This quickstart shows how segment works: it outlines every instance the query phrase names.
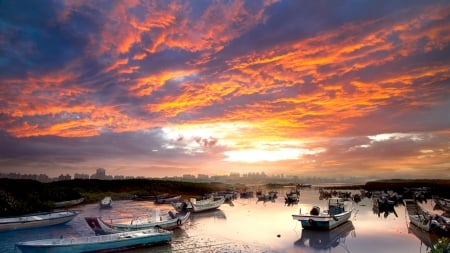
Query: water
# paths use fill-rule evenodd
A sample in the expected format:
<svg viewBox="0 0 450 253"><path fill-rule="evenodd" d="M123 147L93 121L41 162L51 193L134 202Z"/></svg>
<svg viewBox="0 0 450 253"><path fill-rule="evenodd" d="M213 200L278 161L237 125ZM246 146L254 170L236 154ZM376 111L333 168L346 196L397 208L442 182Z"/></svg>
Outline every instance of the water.
<svg viewBox="0 0 450 253"><path fill-rule="evenodd" d="M171 244L127 251L131 253L156 252L267 252L370 252L392 252L401 253L428 252L430 243L428 234L408 229L408 225L404 206L400 205L395 208L396 213L380 214L374 213L371 199L365 198L358 204L354 203L355 210L351 218L351 223L330 232L320 232L303 231L300 222L293 220L291 215L298 213L300 208L305 212L315 205L325 207L327 200L319 200L318 190L312 189L302 190L299 204L287 207L284 203L285 192L289 189L277 189L279 198L272 202L257 202L255 198L234 200L232 205L228 204L223 204L220 209L204 213L192 214L189 222L181 228L174 231L173 240ZM14 252L14 243L21 241L61 237L74 237L94 234L84 221L84 216L101 216L105 219L121 217L127 217L148 212L156 206L151 202L126 200L124 201L114 201L112 209L104 210L99 208L98 204L90 204L79 207L83 212L68 224L44 228L0 233L0 252ZM163 212L172 210L171 205L156 205ZM431 207L431 201L428 201L427 207Z"/></svg>

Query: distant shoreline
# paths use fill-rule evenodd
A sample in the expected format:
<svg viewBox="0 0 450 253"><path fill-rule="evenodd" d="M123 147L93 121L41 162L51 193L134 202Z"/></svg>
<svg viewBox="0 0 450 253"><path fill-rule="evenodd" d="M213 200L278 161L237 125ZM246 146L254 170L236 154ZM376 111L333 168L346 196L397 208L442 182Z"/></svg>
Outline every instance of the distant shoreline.
<svg viewBox="0 0 450 253"><path fill-rule="evenodd" d="M0 205L2 208L0 211L0 216L11 216L51 210L55 208L55 203L58 202L84 198L83 204L99 202L104 196L111 196L114 200L129 199L136 195L141 195L180 194L185 199L195 196L199 196L216 191L231 189L237 191L247 188L244 184L200 183L177 181L142 179L116 180L96 180L88 179L82 180L78 179L46 183L42 183L33 180L7 179L2 178L0 181ZM368 191L387 190L402 191L407 188L415 188L424 187L428 188L433 195L438 195L445 198L450 198L450 179L416 179L412 180L394 179L388 180L383 180L371 181L364 184L334 184L312 185L312 187L317 188L341 190L354 190L363 189ZM264 184L260 185L268 188L285 187L294 187L299 184L294 182L287 184Z"/></svg>

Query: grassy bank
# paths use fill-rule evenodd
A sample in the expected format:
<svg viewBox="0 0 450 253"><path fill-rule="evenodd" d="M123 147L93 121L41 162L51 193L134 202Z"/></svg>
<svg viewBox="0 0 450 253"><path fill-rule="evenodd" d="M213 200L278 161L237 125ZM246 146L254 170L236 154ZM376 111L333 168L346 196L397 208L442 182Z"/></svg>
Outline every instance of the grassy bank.
<svg viewBox="0 0 450 253"><path fill-rule="evenodd" d="M76 199L83 197L86 203L91 203L99 201L105 196L112 196L113 199L129 199L135 195L157 195L165 193L172 194L181 194L183 198L200 195L214 191L222 190L228 187L227 185L218 183L197 183L157 180L136 179L126 180L72 180L47 183L42 183L32 180L0 179L0 216L11 216L29 213L51 210L54 206L54 202Z"/></svg>

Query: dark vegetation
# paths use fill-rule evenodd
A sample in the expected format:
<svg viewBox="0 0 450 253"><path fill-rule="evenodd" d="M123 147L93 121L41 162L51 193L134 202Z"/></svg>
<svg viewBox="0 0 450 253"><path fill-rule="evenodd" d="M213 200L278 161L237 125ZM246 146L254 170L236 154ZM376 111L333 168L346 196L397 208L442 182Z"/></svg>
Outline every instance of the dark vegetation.
<svg viewBox="0 0 450 253"><path fill-rule="evenodd" d="M394 179L389 180L383 180L367 182L364 187L365 190L371 191L389 189L397 192L401 192L405 190L405 188L409 189L425 187L428 188L431 195L438 195L445 198L450 198L450 180L446 179L439 180L437 179L418 179L414 180Z"/></svg>
<svg viewBox="0 0 450 253"><path fill-rule="evenodd" d="M80 179L47 183L42 183L32 180L6 179L0 179L0 216L10 216L50 210L54 208L54 203L57 202L77 199L82 197L85 199L84 203L91 203L101 200L105 195L112 196L113 200L124 199L131 199L132 196L139 195L180 194L185 198L225 189L228 186L218 183L198 183L182 182L159 180L135 179L129 180L80 180Z"/></svg>

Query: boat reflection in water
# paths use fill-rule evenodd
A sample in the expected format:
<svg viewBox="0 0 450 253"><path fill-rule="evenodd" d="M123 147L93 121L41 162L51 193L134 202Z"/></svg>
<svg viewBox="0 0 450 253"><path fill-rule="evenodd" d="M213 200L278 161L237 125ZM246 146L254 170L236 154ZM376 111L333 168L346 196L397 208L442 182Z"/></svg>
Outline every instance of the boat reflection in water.
<svg viewBox="0 0 450 253"><path fill-rule="evenodd" d="M214 209L214 210L205 211L205 212L196 213L192 213L190 216L190 220L193 221L199 220L202 219L226 219L226 215L225 214L222 210L218 209Z"/></svg>
<svg viewBox="0 0 450 253"><path fill-rule="evenodd" d="M432 249L433 245L437 243L439 239L438 235L434 233L430 233L421 229L413 224L410 223L408 226L408 233L411 233L415 235L420 241L420 248L421 250L424 245L425 247L425 251L423 252L428 252Z"/></svg>
<svg viewBox="0 0 450 253"><path fill-rule="evenodd" d="M322 231L302 229L302 233L301 238L293 243L297 247L309 247L314 249L325 250L329 249L334 248L340 245L348 252L350 252L345 245L345 240L348 235L352 234L353 237L355 237L355 229L351 221L347 221L341 225L331 230L327 231Z"/></svg>

